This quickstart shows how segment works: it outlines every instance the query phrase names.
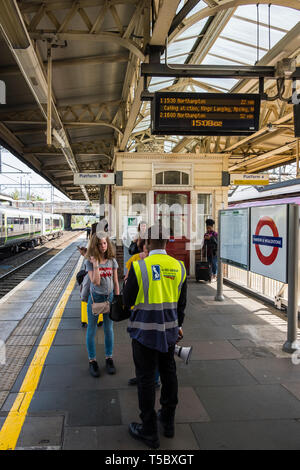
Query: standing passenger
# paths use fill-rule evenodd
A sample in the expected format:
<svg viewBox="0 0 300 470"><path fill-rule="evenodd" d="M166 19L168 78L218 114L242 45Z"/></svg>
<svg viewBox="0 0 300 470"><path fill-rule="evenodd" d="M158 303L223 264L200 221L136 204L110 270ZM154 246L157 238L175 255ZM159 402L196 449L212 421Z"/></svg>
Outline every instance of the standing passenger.
<svg viewBox="0 0 300 470"><path fill-rule="evenodd" d="M93 301L97 303L104 302L107 300L111 303L113 299L114 293L118 296L119 292L118 274L117 273L118 265L114 255L111 243L106 233L94 234L90 241L86 255L87 261L86 265L91 282L91 286L87 309L88 311L88 323L86 340L89 359L89 367L91 375L99 378L100 372L96 358L95 339L98 317L92 313L92 305ZM110 319L108 314L103 314L103 321L105 344L106 370L110 374L114 374L116 371L112 358L114 342L113 321Z"/></svg>
<svg viewBox="0 0 300 470"><path fill-rule="evenodd" d="M183 322L186 299L186 271L183 263L167 255L165 248L167 241L161 225L155 225L148 230L148 242L149 256L142 260L133 262L124 289L124 304L128 307L134 306L128 325L128 331L132 339L132 347L137 379L140 416L143 424L131 423L129 429L131 436L142 441L150 447L155 448L159 447L159 441L155 408L155 375L158 367L162 384L160 401L161 407L158 416L164 428L164 435L170 438L174 436L174 425L175 411L178 401L178 386L174 356L175 344L182 335L181 326Z"/></svg>
<svg viewBox="0 0 300 470"><path fill-rule="evenodd" d="M91 232L91 228L88 222L86 225L86 239L90 239Z"/></svg>
<svg viewBox="0 0 300 470"><path fill-rule="evenodd" d="M215 221L212 219L206 219L206 232L204 236L204 249L206 250L208 263L209 263L212 276L212 281L215 281L217 276L217 258L218 238L218 234L214 231L214 227Z"/></svg>

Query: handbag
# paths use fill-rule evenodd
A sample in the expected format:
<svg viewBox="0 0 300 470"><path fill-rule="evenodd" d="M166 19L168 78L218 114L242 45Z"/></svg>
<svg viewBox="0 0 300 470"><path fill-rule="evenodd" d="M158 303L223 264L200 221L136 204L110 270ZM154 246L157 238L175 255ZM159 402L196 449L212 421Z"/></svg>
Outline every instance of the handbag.
<svg viewBox="0 0 300 470"><path fill-rule="evenodd" d="M92 313L97 316L100 314L105 314L110 312L110 303L108 300L103 302L97 302L99 303L94 302L93 297L91 292L92 302L93 300L92 307Z"/></svg>
<svg viewBox="0 0 300 470"><path fill-rule="evenodd" d="M131 312L130 308L125 307L123 301L123 296L124 295L120 294L119 295L115 295L110 307L110 311L109 316L112 321L117 322L130 318Z"/></svg>

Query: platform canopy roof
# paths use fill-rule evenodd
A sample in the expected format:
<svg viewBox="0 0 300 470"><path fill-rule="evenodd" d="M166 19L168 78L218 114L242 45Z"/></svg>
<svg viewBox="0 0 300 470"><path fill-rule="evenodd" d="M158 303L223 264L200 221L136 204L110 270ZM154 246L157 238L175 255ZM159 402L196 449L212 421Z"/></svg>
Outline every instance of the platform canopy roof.
<svg viewBox="0 0 300 470"><path fill-rule="evenodd" d="M259 172L296 160L299 149L293 126L293 107L289 99L292 94L292 79L280 82L280 98L275 99L278 94L278 80L268 78L264 82L264 91L274 100L262 101L259 132L246 137L184 136L153 136L150 131L150 101L140 101L145 84L150 92L161 90L227 93L258 93L258 80L250 78L196 78L152 77L147 82L141 75L141 64L153 61L152 50L161 45L160 63L187 65L275 66L283 58L294 58L298 67L300 59L300 0L203 0L0 0L0 78L6 87L6 104L0 105L0 142L72 199L98 200L99 186L77 186L73 184L73 174L80 172L104 172L113 170L115 152L160 150L168 152L229 153L229 171L244 173Z"/></svg>

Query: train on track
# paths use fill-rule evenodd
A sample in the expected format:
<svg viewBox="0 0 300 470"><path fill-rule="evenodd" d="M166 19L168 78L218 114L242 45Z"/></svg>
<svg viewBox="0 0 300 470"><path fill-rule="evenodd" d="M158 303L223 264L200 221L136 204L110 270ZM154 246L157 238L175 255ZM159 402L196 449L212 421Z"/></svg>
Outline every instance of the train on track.
<svg viewBox="0 0 300 470"><path fill-rule="evenodd" d="M229 195L228 204L228 208L238 208L258 206L266 205L283 204L293 203L299 205L300 205L300 178L296 178L294 179L281 182L258 188L252 187L247 188L238 194L234 192L233 197Z"/></svg>
<svg viewBox="0 0 300 470"><path fill-rule="evenodd" d="M62 215L49 213L26 210L20 208L10 207L0 207L0 251L9 249L12 254L18 252L21 247L28 248L32 248L49 240L61 236L64 229L64 219Z"/></svg>

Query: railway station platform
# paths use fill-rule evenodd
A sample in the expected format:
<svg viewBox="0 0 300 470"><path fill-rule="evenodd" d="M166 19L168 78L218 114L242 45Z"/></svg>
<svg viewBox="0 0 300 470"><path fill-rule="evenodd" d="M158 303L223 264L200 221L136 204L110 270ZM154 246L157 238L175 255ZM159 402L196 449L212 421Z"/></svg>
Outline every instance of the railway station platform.
<svg viewBox="0 0 300 470"><path fill-rule="evenodd" d="M114 360L117 370L116 375L108 375L105 370L103 332L100 326L97 332L97 358L102 374L98 379L90 376L85 341L86 330L81 326L79 289L75 282L75 270L80 268L82 259L76 249L78 242L74 242L42 268L0 305L0 337L6 344L7 363L0 366L0 448L65 450L150 451L143 443L133 440L128 433L128 424L133 421L140 422L136 388L128 385L128 379L135 375L129 335L126 331L126 321L114 325L115 337ZM214 301L216 285L197 283L191 279L188 284L188 302L183 330L182 346L194 346L188 366L176 356L179 386L179 403L177 408L175 438L169 439L160 434L161 450L195 455L199 450L250 449L300 449L300 365L293 364L291 356L281 350L286 337L286 321L275 309L224 285L225 302ZM160 391L156 390L158 410Z"/></svg>

